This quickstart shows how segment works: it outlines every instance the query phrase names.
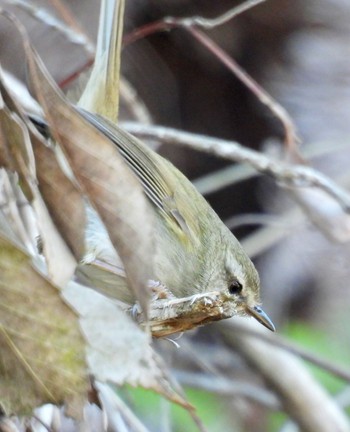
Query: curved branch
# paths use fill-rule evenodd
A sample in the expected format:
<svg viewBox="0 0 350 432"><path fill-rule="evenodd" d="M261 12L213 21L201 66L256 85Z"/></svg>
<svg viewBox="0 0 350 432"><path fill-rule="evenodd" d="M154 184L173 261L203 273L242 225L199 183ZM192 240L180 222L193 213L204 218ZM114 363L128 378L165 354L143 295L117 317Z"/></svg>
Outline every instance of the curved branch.
<svg viewBox="0 0 350 432"><path fill-rule="evenodd" d="M226 343L237 351L255 371L262 375L269 387L273 389L280 399L285 410L298 425L303 432L327 432L331 431L344 432L349 432L350 424L343 411L338 407L336 403L314 379L298 358L282 349L273 346L265 340L252 337L246 332L237 331L237 327L229 321L220 323L218 327ZM245 319L240 326L255 330L255 324Z"/></svg>
<svg viewBox="0 0 350 432"><path fill-rule="evenodd" d="M158 140L166 144L176 144L196 150L211 154L224 159L248 164L258 171L271 176L281 185L290 187L301 188L313 186L322 189L335 199L336 199L346 212L350 212L350 195L333 181L313 168L302 165L296 165L288 164L278 160L273 159L257 151L246 148L234 141L229 141L208 136L195 134L161 126L157 126L141 125L137 123L129 122L125 122L122 126L131 133L143 138L149 139Z"/></svg>

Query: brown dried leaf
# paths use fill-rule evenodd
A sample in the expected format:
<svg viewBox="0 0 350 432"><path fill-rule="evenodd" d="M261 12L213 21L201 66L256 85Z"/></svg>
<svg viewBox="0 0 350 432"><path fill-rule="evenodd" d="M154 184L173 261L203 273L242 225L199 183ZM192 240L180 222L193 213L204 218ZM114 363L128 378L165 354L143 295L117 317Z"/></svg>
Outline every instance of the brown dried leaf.
<svg viewBox="0 0 350 432"><path fill-rule="evenodd" d="M9 238L23 247L32 255L34 255L36 251L36 239L38 232L35 220L34 213L32 209L18 185L17 175L10 173L4 169L0 169L0 230Z"/></svg>
<svg viewBox="0 0 350 432"><path fill-rule="evenodd" d="M63 290L62 294L67 303L75 310L80 317L80 326L88 345L86 359L90 371L98 381L113 383L118 385L129 384L133 386L141 386L155 391L178 404L190 409L188 402L173 388L170 377L162 360L150 346L151 341L149 335L142 331L138 326L116 303L96 292L74 282L70 282L67 287Z"/></svg>
<svg viewBox="0 0 350 432"><path fill-rule="evenodd" d="M81 259L85 249L85 234L86 216L84 199L81 192L63 172L58 164L56 157L52 151L44 145L38 137L34 133L31 137L35 154L38 174L39 189L43 197L57 228L77 260Z"/></svg>
<svg viewBox="0 0 350 432"><path fill-rule="evenodd" d="M87 388L83 355L84 351L84 344L79 330L77 317L60 297L59 290L48 282L32 265L29 256L4 237L0 235L0 271L1 275L0 290L0 401L8 408L17 412L25 412L45 402L61 403L65 401L71 404L79 403Z"/></svg>
<svg viewBox="0 0 350 432"><path fill-rule="evenodd" d="M31 200L36 216L37 223L42 241L49 273L52 281L60 286L64 286L73 275L75 268L75 261L52 221L38 189L36 180L34 156L32 146L28 129L23 121L16 112L12 112L5 106L0 111L0 126L5 147L12 161L12 164L19 175L25 188L27 197Z"/></svg>
<svg viewBox="0 0 350 432"><path fill-rule="evenodd" d="M45 112L52 134L62 147L76 177L98 212L108 231L110 237L124 264L129 285L147 315L150 294L146 284L152 273L151 269L153 245L152 237L153 215L140 184L126 165L116 148L109 140L83 119L71 105L67 103L48 74L40 59L29 43L24 31L17 23L22 35L28 63L29 75L32 81L34 91Z"/></svg>
<svg viewBox="0 0 350 432"><path fill-rule="evenodd" d="M82 194L69 178L64 174L58 163L55 153L44 139L36 130L23 111L22 107L6 88L5 84L0 75L0 88L3 99L7 107L18 115L27 128L35 158L38 187L45 202L49 210L51 216L60 233L76 258L80 259L84 251L84 247L85 207Z"/></svg>
<svg viewBox="0 0 350 432"><path fill-rule="evenodd" d="M32 185L35 180L35 168L34 157L30 143L28 140L28 135L24 137L25 131L17 114L9 110L2 100L2 106L0 110L0 123L2 147L6 156L6 161L3 166L7 166L12 170L17 172L22 182L22 189L29 200L33 200L32 189Z"/></svg>

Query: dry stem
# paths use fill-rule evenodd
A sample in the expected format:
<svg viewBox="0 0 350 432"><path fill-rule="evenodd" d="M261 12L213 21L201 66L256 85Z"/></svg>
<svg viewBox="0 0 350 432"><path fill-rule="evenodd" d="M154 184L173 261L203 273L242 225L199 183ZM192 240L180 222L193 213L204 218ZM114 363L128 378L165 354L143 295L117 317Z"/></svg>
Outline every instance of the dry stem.
<svg viewBox="0 0 350 432"><path fill-rule="evenodd" d="M140 137L147 139L158 140L165 144L176 144L196 150L208 153L221 158L242 163L247 163L259 172L267 174L271 176L277 181L279 185L297 188L314 186L323 190L339 202L346 212L350 212L350 197L347 192L330 179L313 168L302 165L293 165L277 160L271 158L257 151L246 148L236 142L186 132L166 127L142 125L136 123L128 122L122 125L130 132Z"/></svg>
<svg viewBox="0 0 350 432"><path fill-rule="evenodd" d="M296 421L303 432L349 432L350 428L349 422L345 415L335 402L313 378L300 361L293 355L280 348L273 347L262 339L252 338L245 332L237 331L237 327L228 321L220 323L219 328L226 342L244 357L254 370L260 373L268 384L278 395L287 413ZM244 324L248 329L254 325L247 320Z"/></svg>

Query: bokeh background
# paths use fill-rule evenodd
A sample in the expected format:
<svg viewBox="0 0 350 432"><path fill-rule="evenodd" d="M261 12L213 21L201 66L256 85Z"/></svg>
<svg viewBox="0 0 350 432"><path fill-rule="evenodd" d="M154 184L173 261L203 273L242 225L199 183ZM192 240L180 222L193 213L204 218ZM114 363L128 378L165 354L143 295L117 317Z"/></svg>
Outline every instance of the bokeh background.
<svg viewBox="0 0 350 432"><path fill-rule="evenodd" d="M272 180L256 173L247 175L244 167L240 179L234 166L210 156L174 146L164 146L158 149L192 179L221 217L245 245L258 268L261 277L264 308L274 321L280 333L312 351L340 364L349 365L350 359L349 309L350 305L350 219L345 212L328 213L326 229L319 228L301 208L290 191L280 187ZM207 34L225 50L288 111L295 123L300 140L300 151L311 165L349 189L350 180L350 4L347 0L269 0ZM237 141L243 145L282 159L286 158L283 142L284 132L280 122L242 83L183 29L177 29L169 32L157 33L124 48L122 55L122 72L146 107L153 123ZM15 12L28 29L32 40L56 81L74 97L81 85L75 76L91 64L98 23L99 2L92 0L34 0L11 6L6 0L1 0L0 5ZM234 431L276 431L284 424L284 417L247 404L239 397L220 400L196 391L193 396L207 415L211 430L224 430L228 423ZM125 34L138 27L166 16L217 16L239 2L232 1L187 0L139 0L127 3ZM0 22L0 55L2 67L25 82L26 74L19 41L5 21ZM345 388L344 383L316 370L317 377L330 392L336 393ZM192 335L215 351L216 333L205 328ZM45 10L67 24L81 39L74 39L55 24L50 25ZM125 103L120 120L135 120ZM223 416L222 424L218 425L218 412ZM235 420L234 412L239 412L239 421ZM239 376L244 374L238 364ZM320 206L324 197L320 194Z"/></svg>

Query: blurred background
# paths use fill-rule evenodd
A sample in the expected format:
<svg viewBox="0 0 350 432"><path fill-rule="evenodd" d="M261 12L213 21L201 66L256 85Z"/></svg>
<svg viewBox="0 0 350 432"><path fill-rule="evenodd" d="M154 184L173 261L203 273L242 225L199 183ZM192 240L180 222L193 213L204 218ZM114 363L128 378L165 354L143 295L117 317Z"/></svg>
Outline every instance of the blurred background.
<svg viewBox="0 0 350 432"><path fill-rule="evenodd" d="M263 307L276 324L278 331L313 352L327 356L339 364L350 365L349 309L350 303L350 217L325 199L321 193L312 197L327 215L321 222L303 211L299 201L289 190L278 187L272 179L262 176L245 166L239 168L210 156L171 146L163 146L159 150L192 179L217 212L244 244L258 268L262 282ZM269 0L224 25L207 32L214 41L228 53L286 109L294 120L300 140L300 150L308 163L349 189L350 180L350 4L347 0ZM242 83L183 29L155 34L125 47L122 54L122 69L124 77L145 105L147 114L153 123L236 141L243 145L282 159L286 158L283 142L284 132L280 122ZM36 0L21 2L0 0L0 5L14 11L28 29L33 43L57 82L74 97L80 86L78 75L91 65L98 23L99 2L92 0ZM283 414L265 412L260 407L245 404L240 398L209 399L200 392L195 392L192 396L206 414L211 430L226 430L227 425L238 431L276 431L284 424ZM224 0L213 2L209 0L138 0L127 3L125 34L140 26L167 16L194 16L215 17L240 2ZM26 76L18 38L2 18L0 25L0 56L3 67L25 82ZM185 342L190 343L192 337L215 350L216 336L214 327L210 332L207 327L198 331ZM330 392L338 392L345 386L341 381L317 371L317 376ZM126 101L122 108L121 120L137 120ZM240 378L243 373L238 359L231 358L237 365ZM61 28L51 17L56 17L66 25ZM218 412L223 416L222 424L218 426ZM240 412L239 422L232 412ZM172 355L172 361L180 368Z"/></svg>

